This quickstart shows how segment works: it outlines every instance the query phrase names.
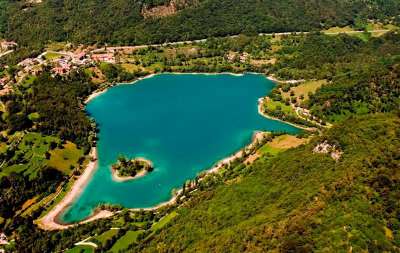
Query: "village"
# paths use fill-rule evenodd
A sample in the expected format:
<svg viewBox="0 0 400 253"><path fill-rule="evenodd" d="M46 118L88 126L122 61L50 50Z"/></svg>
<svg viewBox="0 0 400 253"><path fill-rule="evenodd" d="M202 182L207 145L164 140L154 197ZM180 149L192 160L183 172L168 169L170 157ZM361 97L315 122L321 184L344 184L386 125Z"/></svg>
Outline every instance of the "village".
<svg viewBox="0 0 400 253"><path fill-rule="evenodd" d="M14 85L20 84L25 80L33 76L37 76L46 69L50 69L53 76L67 76L72 70L76 70L80 68L95 66L96 64L101 62L110 63L115 63L115 52L118 50L101 50L91 47L85 47L80 46L73 49L71 47L66 50L47 50L34 58L27 58L18 63L16 66L1 66L0 70L0 95L4 95L10 93ZM0 58L12 53L18 46L18 44L12 41L0 41Z"/></svg>

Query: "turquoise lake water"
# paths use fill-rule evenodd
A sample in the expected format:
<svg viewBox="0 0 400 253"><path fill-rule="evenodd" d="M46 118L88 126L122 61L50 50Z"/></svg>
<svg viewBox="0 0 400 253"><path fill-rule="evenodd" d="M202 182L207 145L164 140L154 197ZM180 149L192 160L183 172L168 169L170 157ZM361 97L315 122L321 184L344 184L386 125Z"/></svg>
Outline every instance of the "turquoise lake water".
<svg viewBox="0 0 400 253"><path fill-rule="evenodd" d="M298 129L284 123L267 119L259 115L257 108L258 98L266 96L275 85L262 75L248 74L237 76L226 74L212 75L188 75L162 74L137 82L133 85L120 85L112 88L89 102L85 110L96 120L100 130L98 145L98 168L81 195L61 217L62 222L77 222L90 215L95 207L100 203L120 204L129 208L142 208L154 206L171 198L172 189L181 187L187 179L192 179L202 171L208 169L218 161L237 151L250 142L255 130L297 132ZM121 154L129 158L143 157L152 161L155 167L154 171L144 177L125 182L113 182L110 167Z"/></svg>

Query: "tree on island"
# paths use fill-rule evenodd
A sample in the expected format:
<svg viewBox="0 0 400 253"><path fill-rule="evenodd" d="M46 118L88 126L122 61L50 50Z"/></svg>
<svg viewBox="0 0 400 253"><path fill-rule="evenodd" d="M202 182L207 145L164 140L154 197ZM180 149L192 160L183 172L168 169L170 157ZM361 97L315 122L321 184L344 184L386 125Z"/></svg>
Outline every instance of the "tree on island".
<svg viewBox="0 0 400 253"><path fill-rule="evenodd" d="M129 177L134 177L140 172L149 172L153 171L153 168L152 163L144 159L137 159L127 160L124 156L120 156L117 163L111 166L114 172L115 170L118 175L118 176Z"/></svg>

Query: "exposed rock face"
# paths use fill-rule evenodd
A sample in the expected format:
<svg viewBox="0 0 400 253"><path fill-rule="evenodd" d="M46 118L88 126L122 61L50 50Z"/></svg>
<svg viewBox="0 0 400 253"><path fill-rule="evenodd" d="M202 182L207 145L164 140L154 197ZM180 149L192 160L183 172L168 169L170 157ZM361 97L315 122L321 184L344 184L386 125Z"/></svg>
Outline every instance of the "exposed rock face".
<svg viewBox="0 0 400 253"><path fill-rule="evenodd" d="M313 149L313 153L319 153L328 154L336 161L338 161L342 155L344 153L335 145L330 144L326 141L323 141L325 142L319 144Z"/></svg>
<svg viewBox="0 0 400 253"><path fill-rule="evenodd" d="M144 18L157 18L169 16L176 14L179 11L185 8L192 6L197 5L199 1L197 0L171 0L168 4L157 6L152 7L146 6L143 7L141 12Z"/></svg>

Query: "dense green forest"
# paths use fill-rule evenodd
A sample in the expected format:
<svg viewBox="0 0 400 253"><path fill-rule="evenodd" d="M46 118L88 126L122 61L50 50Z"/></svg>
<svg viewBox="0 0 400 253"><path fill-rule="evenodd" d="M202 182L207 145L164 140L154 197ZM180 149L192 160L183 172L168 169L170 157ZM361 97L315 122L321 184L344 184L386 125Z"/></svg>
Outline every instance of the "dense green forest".
<svg viewBox="0 0 400 253"><path fill-rule="evenodd" d="M0 129L10 131L10 133L27 129L34 127L34 130L46 135L53 135L57 136L62 140L67 140L72 141L84 147L88 150L90 148L89 139L89 134L92 129L91 123L85 112L81 110L81 103L82 99L89 95L94 88L85 75L85 74L76 72L66 79L58 77L51 77L49 72L46 72L33 81L32 85L26 88L20 87L19 92L7 95L1 97L1 102L5 104L7 112L0 121ZM31 116L34 112L37 116L33 120Z"/></svg>
<svg viewBox="0 0 400 253"><path fill-rule="evenodd" d="M249 173L233 183L220 181L216 187L204 191L179 209L177 218L151 240L144 242L134 249L138 252L263 252L267 251L286 252L346 252L352 249L355 252L367 251L372 252L395 252L400 246L399 200L400 195L399 178L400 119L396 114L377 114L353 118L327 131L320 137L313 139L309 144L285 152L272 159L260 159L248 168ZM326 154L313 154L313 148L323 140L336 145L344 152L342 157L337 163Z"/></svg>
<svg viewBox="0 0 400 253"><path fill-rule="evenodd" d="M378 19L389 21L389 18L400 14L400 3L394 0L390 1L373 0L369 1L353 0L340 1L334 0L310 1L288 0L279 1L269 0L204 0L195 5L190 5L172 16L161 18L144 19L141 13L144 6L153 6L167 1L161 1L114 0L110 1L92 0L88 1L68 0L46 0L39 4L31 4L24 1L8 1L7 13L9 18L4 36L15 40L24 46L37 47L48 41L67 41L91 44L98 43L127 44L140 44L193 39L230 35L242 33L251 34L262 32L308 31L315 29L322 29L334 26L352 25L362 29L366 19Z"/></svg>

